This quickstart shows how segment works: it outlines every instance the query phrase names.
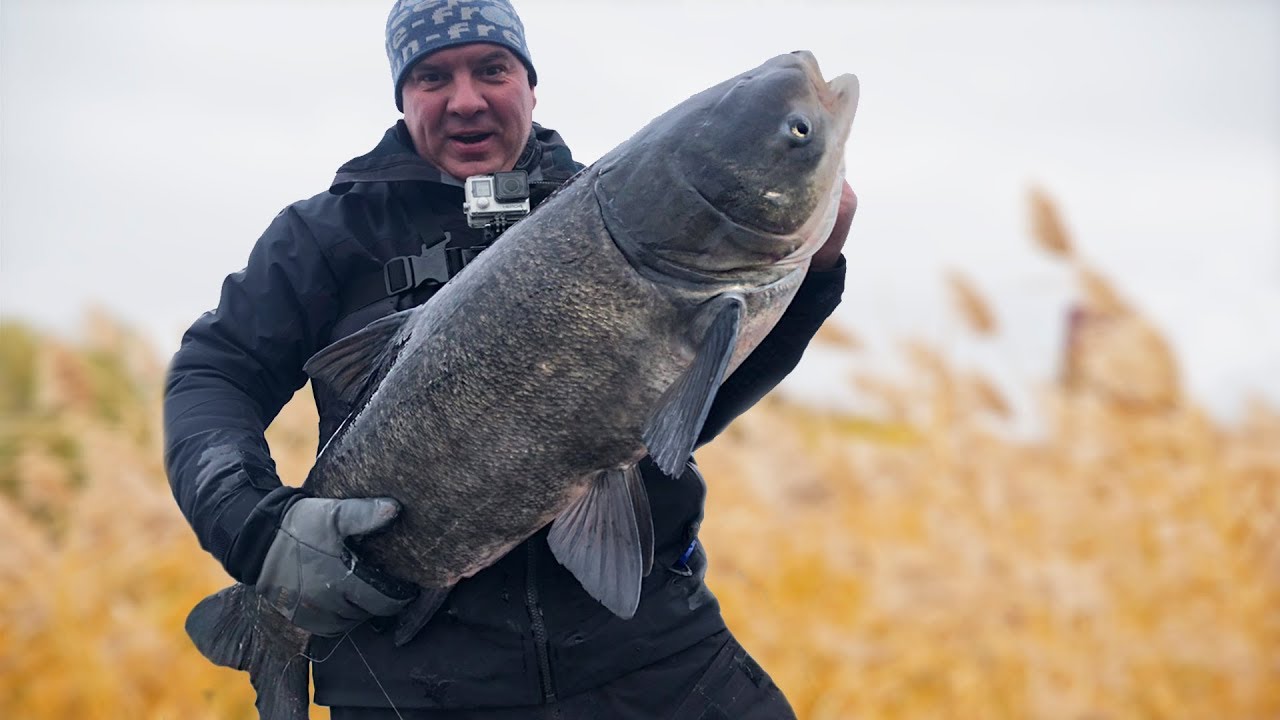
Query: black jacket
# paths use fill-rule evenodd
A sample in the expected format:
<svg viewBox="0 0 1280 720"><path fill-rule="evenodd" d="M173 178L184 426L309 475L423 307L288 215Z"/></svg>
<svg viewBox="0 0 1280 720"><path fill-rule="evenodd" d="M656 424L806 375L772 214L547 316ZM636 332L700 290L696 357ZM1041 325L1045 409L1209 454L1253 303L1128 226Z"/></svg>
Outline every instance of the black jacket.
<svg viewBox="0 0 1280 720"><path fill-rule="evenodd" d="M255 246L245 269L226 278L218 308L200 317L185 335L170 367L165 396L166 465L174 495L202 544L238 580L253 583L283 512L304 491L280 485L263 433L280 409L307 380L301 366L312 354L382 316L429 300L430 288L391 297L377 291L387 259L418 253L423 216L434 229L480 242L462 214L462 187L416 155L401 122L369 153L342 166L329 191L282 210ZM716 601L702 581L706 559L695 542L706 490L692 462L682 477L672 481L646 462L642 464L655 526L655 570L645 581L636 617L622 622L590 597L550 553L543 530L488 569L458 584L436 616L411 644L396 650L389 636L362 625L345 641L315 638L311 655L328 660L315 664L316 699L320 704L386 706L386 700L353 647L358 649L398 707L475 707L531 704L592 688L696 643L724 627ZM838 303L844 280L843 264L835 270L810 273L780 323L720 389L699 443L707 442L778 383L795 366L809 340ZM560 184L580 168L556 133L536 126L518 166L547 187ZM321 447L349 411L322 387L315 387Z"/></svg>

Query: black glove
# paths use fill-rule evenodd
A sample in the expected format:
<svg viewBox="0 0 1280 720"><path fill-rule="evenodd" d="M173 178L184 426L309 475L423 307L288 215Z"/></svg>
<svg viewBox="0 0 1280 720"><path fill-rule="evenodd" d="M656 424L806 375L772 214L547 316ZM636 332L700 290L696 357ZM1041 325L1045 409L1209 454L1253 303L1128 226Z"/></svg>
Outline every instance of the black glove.
<svg viewBox="0 0 1280 720"><path fill-rule="evenodd" d="M267 553L255 587L258 593L295 625L316 635L329 636L342 634L373 616L391 616L404 608L413 598L392 597L355 573L358 560L346 546L345 539L369 534L383 528L393 521L399 512L399 504L389 498L328 499L304 498L295 502L285 514ZM375 569L361 566L360 576L378 577ZM385 588L393 583L377 583Z"/></svg>

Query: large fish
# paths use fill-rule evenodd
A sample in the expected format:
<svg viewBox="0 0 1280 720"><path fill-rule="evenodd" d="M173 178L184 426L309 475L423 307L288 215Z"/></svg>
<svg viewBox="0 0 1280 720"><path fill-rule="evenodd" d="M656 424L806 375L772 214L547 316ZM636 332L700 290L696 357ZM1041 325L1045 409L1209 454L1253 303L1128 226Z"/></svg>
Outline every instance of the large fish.
<svg viewBox="0 0 1280 720"><path fill-rule="evenodd" d="M357 408L319 455L304 487L320 497L394 496L404 509L389 530L361 542L359 556L422 588L418 602L403 612L396 640L406 640L427 621L453 585L490 565L550 522L550 548L590 594L623 619L633 616L652 560L653 533L648 502L636 463L647 453L666 474L678 476L689 456L719 385L773 327L798 289L812 256L832 229L842 188L844 147L857 103L859 83L851 74L825 82L811 53L784 54L696 95L666 112L571 181L487 250L423 306L389 316L319 352L305 366L314 381L330 385ZM252 589L239 584L203 600L188 617L187 632L212 662L249 671L262 718L305 718L308 705L306 635L265 604Z"/></svg>

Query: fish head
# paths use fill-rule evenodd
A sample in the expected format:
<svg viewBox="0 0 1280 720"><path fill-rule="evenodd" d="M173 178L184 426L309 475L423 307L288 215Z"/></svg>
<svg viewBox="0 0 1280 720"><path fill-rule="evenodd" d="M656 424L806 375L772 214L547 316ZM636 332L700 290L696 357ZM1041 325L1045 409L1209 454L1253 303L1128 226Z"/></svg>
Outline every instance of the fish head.
<svg viewBox="0 0 1280 720"><path fill-rule="evenodd" d="M670 275L725 279L747 274L786 273L803 266L827 238L834 224L844 178L844 149L857 105L859 86L856 76L846 74L826 82L812 53L803 51L775 57L758 67L697 94L660 116L603 160L595 186L607 229L632 264Z"/></svg>

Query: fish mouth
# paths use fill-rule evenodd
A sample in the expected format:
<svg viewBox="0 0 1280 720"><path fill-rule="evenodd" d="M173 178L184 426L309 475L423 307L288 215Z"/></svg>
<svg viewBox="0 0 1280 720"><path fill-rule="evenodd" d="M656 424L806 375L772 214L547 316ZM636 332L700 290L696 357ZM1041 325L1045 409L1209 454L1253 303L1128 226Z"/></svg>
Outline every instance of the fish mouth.
<svg viewBox="0 0 1280 720"><path fill-rule="evenodd" d="M823 107L837 117L851 121L858 102L860 88L857 76L850 74L840 75L828 82L822 74L817 60L811 51L797 50L786 56L802 69L808 78Z"/></svg>
<svg viewBox="0 0 1280 720"><path fill-rule="evenodd" d="M804 50L790 52L791 57L799 64L809 78L814 87L818 89L821 94L826 90L827 84L822 74L816 58L811 51Z"/></svg>

